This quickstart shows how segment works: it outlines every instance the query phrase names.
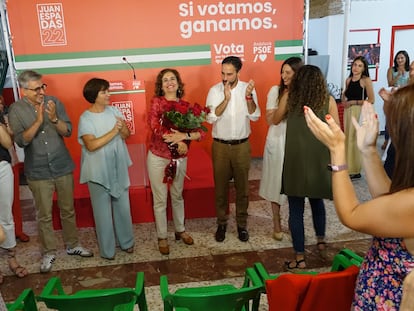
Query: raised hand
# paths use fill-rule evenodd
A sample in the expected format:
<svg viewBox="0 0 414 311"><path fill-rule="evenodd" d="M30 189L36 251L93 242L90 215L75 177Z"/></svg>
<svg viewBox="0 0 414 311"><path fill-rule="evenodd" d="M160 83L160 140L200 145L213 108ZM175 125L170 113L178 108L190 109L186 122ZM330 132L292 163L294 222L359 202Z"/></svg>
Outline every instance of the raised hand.
<svg viewBox="0 0 414 311"><path fill-rule="evenodd" d="M43 114L44 116L45 106L44 108L44 103L42 103L38 105L37 110L36 120L39 124L40 126L43 122L44 118Z"/></svg>
<svg viewBox="0 0 414 311"><path fill-rule="evenodd" d="M376 148L376 141L378 136L379 128L379 123L377 115L372 104L366 101L365 101L362 106L360 118L360 125L354 117L352 117L352 122L356 130L357 141L357 145L359 149L362 153L373 147Z"/></svg>
<svg viewBox="0 0 414 311"><path fill-rule="evenodd" d="M340 145L344 145L345 139L345 135L339 126L332 117L331 115L325 115L326 123L319 119L314 113L310 107L304 106L304 113L306 122L309 128L316 138L329 148L331 151Z"/></svg>
<svg viewBox="0 0 414 311"><path fill-rule="evenodd" d="M227 81L224 85L224 96L226 101L228 102L230 100L231 96L231 86L229 81Z"/></svg>
<svg viewBox="0 0 414 311"><path fill-rule="evenodd" d="M250 80L247 87L246 86L246 91L245 95L247 96L251 96L252 93L254 88L255 84L253 80Z"/></svg>
<svg viewBox="0 0 414 311"><path fill-rule="evenodd" d="M47 104L46 105L45 110L47 113L50 120L52 121L56 120L57 116L56 111L56 105L52 100L48 100Z"/></svg>

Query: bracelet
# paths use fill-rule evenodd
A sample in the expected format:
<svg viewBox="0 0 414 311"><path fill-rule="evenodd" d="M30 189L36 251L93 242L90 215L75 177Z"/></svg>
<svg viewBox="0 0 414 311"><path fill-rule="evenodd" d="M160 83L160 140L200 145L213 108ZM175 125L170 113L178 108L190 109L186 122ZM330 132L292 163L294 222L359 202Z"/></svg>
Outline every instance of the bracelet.
<svg viewBox="0 0 414 311"><path fill-rule="evenodd" d="M252 95L246 95L245 98L247 100L252 100L253 99Z"/></svg>
<svg viewBox="0 0 414 311"><path fill-rule="evenodd" d="M189 141L190 139L191 141L191 135L188 131L186 134Z"/></svg>
<svg viewBox="0 0 414 311"><path fill-rule="evenodd" d="M327 168L329 168L327 169L333 172L337 172L345 170L349 169L348 168L347 164L338 165L328 164Z"/></svg>
<svg viewBox="0 0 414 311"><path fill-rule="evenodd" d="M59 120L57 117L55 120L51 121L53 124L57 124Z"/></svg>

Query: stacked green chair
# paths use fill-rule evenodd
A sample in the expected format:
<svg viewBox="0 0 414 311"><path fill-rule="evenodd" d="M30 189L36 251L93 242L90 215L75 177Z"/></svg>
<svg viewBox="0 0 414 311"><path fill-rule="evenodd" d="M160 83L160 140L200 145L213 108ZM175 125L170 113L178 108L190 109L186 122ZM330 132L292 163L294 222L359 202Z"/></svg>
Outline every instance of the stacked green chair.
<svg viewBox="0 0 414 311"><path fill-rule="evenodd" d="M94 289L82 290L70 295L64 292L60 279L57 277L52 277L48 282L36 300L44 302L48 308L55 309L61 311L120 311L133 311L135 304L138 304L140 311L147 311L147 304L145 295L144 280L144 272L138 272L136 276L136 281L135 288L121 288L99 289Z"/></svg>
<svg viewBox="0 0 414 311"><path fill-rule="evenodd" d="M38 311L37 305L34 293L33 293L32 289L25 289L13 303L9 303L5 306L7 306L7 310L12 311Z"/></svg>
<svg viewBox="0 0 414 311"><path fill-rule="evenodd" d="M160 289L165 311L170 311L174 310L179 311L242 311L258 311L260 302L260 296L264 285L254 268L246 268L244 283L240 289L231 284L216 285L201 287L191 287L178 289L173 293L169 292L167 276L163 275L160 279Z"/></svg>
<svg viewBox="0 0 414 311"><path fill-rule="evenodd" d="M353 264L359 267L362 263L364 258L358 255L350 249L345 248L341 250L337 255L343 256L346 258L347 264L348 266L352 264ZM333 266L335 263L335 259L334 257L334 261Z"/></svg>

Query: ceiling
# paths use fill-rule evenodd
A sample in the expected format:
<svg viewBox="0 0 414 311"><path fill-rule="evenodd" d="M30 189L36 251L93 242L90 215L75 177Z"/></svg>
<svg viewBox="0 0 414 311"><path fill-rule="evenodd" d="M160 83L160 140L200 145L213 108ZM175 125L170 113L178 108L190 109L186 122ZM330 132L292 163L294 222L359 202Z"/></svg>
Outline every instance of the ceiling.
<svg viewBox="0 0 414 311"><path fill-rule="evenodd" d="M309 17L311 19L324 17L326 16L342 14L344 13L344 0L310 0L310 4Z"/></svg>

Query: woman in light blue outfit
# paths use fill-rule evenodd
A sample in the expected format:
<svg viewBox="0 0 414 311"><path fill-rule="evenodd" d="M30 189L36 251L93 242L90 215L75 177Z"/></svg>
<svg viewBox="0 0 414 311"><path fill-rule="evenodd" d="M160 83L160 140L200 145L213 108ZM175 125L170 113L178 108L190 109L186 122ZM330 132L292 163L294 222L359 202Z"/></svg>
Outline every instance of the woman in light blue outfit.
<svg viewBox="0 0 414 311"><path fill-rule="evenodd" d="M116 243L124 252L133 253L134 237L130 210L129 191L130 182L128 172L128 168L132 163L124 140L131 134L124 121L121 113L117 108L110 106L109 82L103 79L93 78L86 83L83 90L84 98L93 105L81 115L78 127L78 140L82 147L82 153L80 183L88 183L101 258L114 259Z"/></svg>

